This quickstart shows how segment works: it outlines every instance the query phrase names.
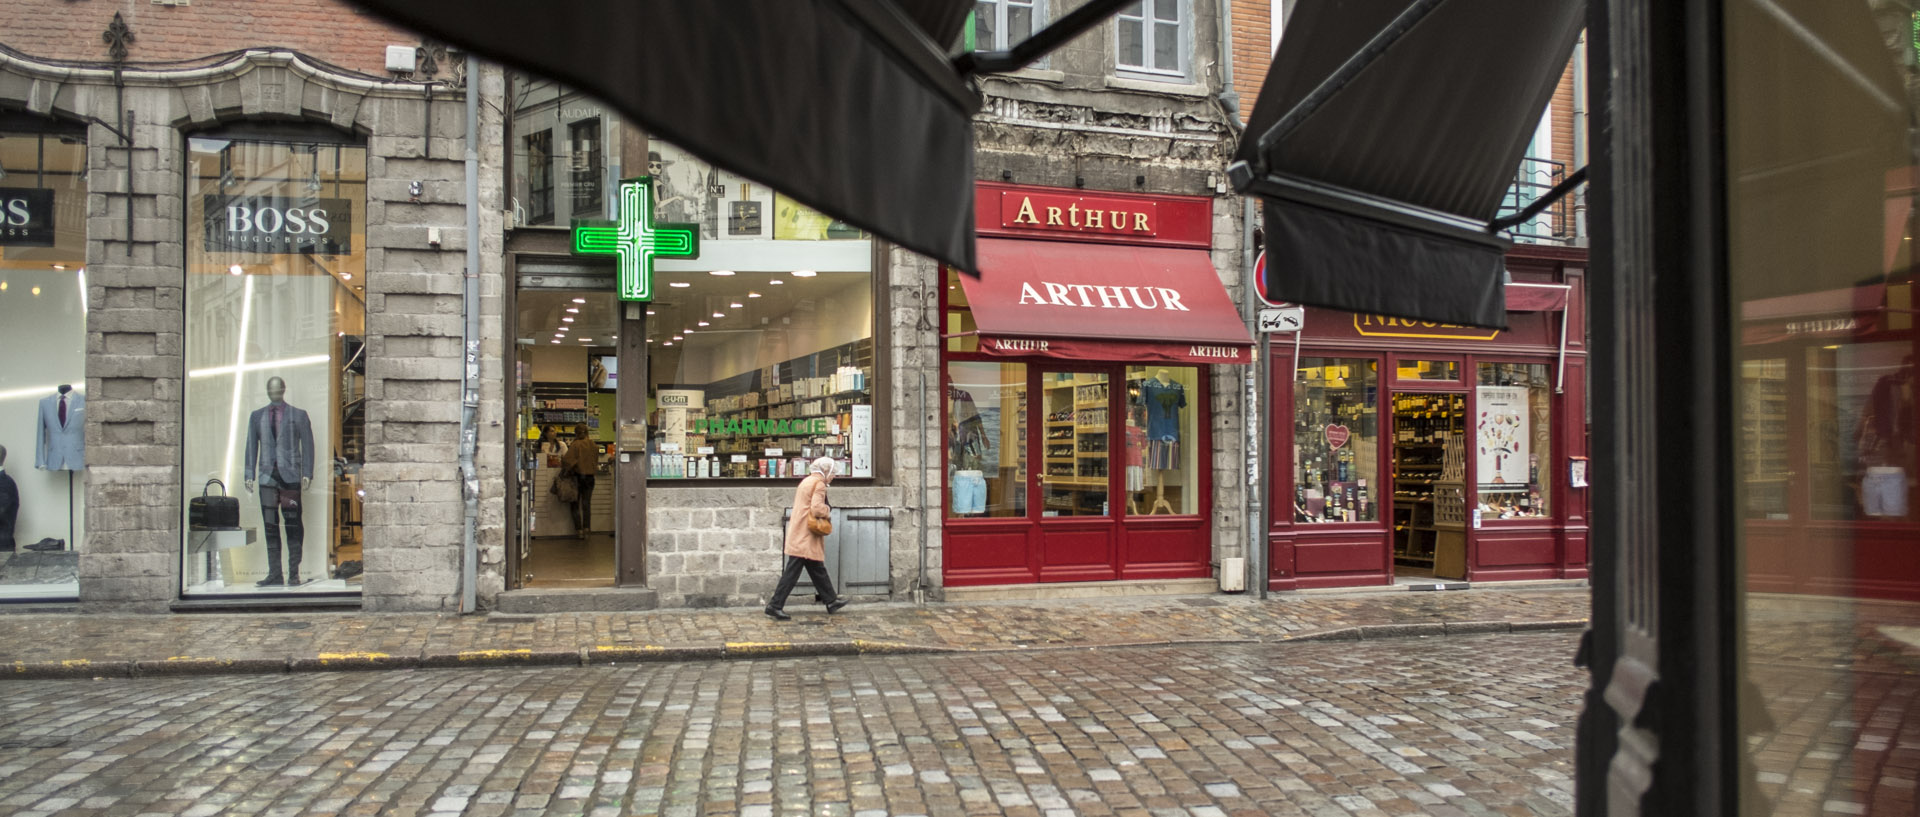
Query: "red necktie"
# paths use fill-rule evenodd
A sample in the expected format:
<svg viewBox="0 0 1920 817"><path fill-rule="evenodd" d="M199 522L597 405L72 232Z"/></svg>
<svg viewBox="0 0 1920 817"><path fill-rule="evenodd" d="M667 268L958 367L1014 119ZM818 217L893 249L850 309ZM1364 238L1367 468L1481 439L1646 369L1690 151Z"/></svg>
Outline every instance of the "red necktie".
<svg viewBox="0 0 1920 817"><path fill-rule="evenodd" d="M62 427L66 426L67 412L67 399L65 394L60 395L57 416Z"/></svg>

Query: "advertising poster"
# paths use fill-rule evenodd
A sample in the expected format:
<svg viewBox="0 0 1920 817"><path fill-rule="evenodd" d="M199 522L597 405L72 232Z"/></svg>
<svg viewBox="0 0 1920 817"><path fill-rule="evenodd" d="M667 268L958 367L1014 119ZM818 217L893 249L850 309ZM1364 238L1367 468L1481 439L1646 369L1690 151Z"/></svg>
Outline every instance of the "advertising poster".
<svg viewBox="0 0 1920 817"><path fill-rule="evenodd" d="M872 452L873 426L873 407L869 405L853 405L852 410L852 427L850 431L851 466L849 475L853 477L871 477L873 473Z"/></svg>
<svg viewBox="0 0 1920 817"><path fill-rule="evenodd" d="M742 177L722 171L719 175L725 194L722 204L721 221L718 238L738 240L763 239L773 238L774 195L770 188L750 181Z"/></svg>
<svg viewBox="0 0 1920 817"><path fill-rule="evenodd" d="M721 174L709 165L665 141L653 141L650 146L648 161L648 175L652 177L656 200L655 221L663 223L691 223L698 226L702 240L717 239L721 232L721 198L726 195L725 186L720 183Z"/></svg>
<svg viewBox="0 0 1920 817"><path fill-rule="evenodd" d="M1477 477L1482 485L1527 485L1529 473L1529 436L1527 432L1527 388L1514 386L1480 386L1477 390L1478 413L1476 423Z"/></svg>
<svg viewBox="0 0 1920 817"><path fill-rule="evenodd" d="M823 240L854 239L863 237L864 233L857 228L811 209L793 199L781 194L775 194L773 211L774 225L774 238L780 240Z"/></svg>
<svg viewBox="0 0 1920 817"><path fill-rule="evenodd" d="M676 451L686 451L690 420L695 414L702 413L704 408L704 391L695 389L658 389L656 396L658 411L657 430L662 436L664 442L675 447L661 450Z"/></svg>

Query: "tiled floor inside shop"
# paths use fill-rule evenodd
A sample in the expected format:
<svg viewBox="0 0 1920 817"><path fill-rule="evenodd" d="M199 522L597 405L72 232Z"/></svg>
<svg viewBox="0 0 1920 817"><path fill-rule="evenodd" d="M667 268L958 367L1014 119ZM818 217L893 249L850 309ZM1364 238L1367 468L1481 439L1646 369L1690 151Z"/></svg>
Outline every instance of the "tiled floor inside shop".
<svg viewBox="0 0 1920 817"><path fill-rule="evenodd" d="M530 555L520 562L521 587L612 587L616 571L613 536L609 533L596 533L585 538L539 538L532 542Z"/></svg>

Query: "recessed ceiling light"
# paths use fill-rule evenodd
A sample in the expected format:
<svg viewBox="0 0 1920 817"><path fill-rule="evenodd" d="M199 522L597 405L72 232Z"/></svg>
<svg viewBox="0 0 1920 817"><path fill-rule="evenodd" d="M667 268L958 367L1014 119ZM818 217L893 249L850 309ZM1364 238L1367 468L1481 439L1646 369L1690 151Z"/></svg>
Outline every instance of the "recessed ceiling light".
<svg viewBox="0 0 1920 817"><path fill-rule="evenodd" d="M683 336L679 335L675 335L672 339L677 341L680 340L684 340Z"/></svg>
<svg viewBox="0 0 1920 817"><path fill-rule="evenodd" d="M650 316L656 314L656 310L648 309L645 314Z"/></svg>
<svg viewBox="0 0 1920 817"><path fill-rule="evenodd" d="M712 325L706 321L700 321L697 325L701 327L706 327Z"/></svg>
<svg viewBox="0 0 1920 817"><path fill-rule="evenodd" d="M580 311L579 307L575 306L576 307L569 307L564 311L574 314L578 314Z"/></svg>
<svg viewBox="0 0 1920 817"><path fill-rule="evenodd" d="M813 270L796 270L791 273L792 277L803 278L809 278L817 276L817 272Z"/></svg>
<svg viewBox="0 0 1920 817"><path fill-rule="evenodd" d="M35 285L31 290L31 295L37 296L41 294L41 287Z"/></svg>
<svg viewBox="0 0 1920 817"><path fill-rule="evenodd" d="M556 332L554 336L557 339L566 337L564 333Z"/></svg>
<svg viewBox="0 0 1920 817"><path fill-rule="evenodd" d="M0 281L0 291L5 291L8 287L8 283L4 281Z"/></svg>
<svg viewBox="0 0 1920 817"><path fill-rule="evenodd" d="M673 345L673 341L668 340L670 341L666 341L663 345L665 345L669 346Z"/></svg>
<svg viewBox="0 0 1920 817"><path fill-rule="evenodd" d="M783 279L771 279L770 283L773 285L782 285L785 283Z"/></svg>
<svg viewBox="0 0 1920 817"><path fill-rule="evenodd" d="M583 338L578 338L579 341L584 343L591 342L593 338Z"/></svg>
<svg viewBox="0 0 1920 817"><path fill-rule="evenodd" d="M53 269L63 271L68 269L67 264L56 263L51 265Z"/></svg>
<svg viewBox="0 0 1920 817"><path fill-rule="evenodd" d="M572 298L572 303L578 304L582 304L587 303L585 299L580 297Z"/></svg>
<svg viewBox="0 0 1920 817"><path fill-rule="evenodd" d="M691 287L691 283L687 282L679 282L670 282L669 286L676 288L686 288Z"/></svg>
<svg viewBox="0 0 1920 817"><path fill-rule="evenodd" d="M730 270L714 270L709 273L714 276L731 276L735 275L735 272Z"/></svg>
<svg viewBox="0 0 1920 817"><path fill-rule="evenodd" d="M760 293L756 292L749 292L748 297L751 298L758 298L762 297Z"/></svg>
<svg viewBox="0 0 1920 817"><path fill-rule="evenodd" d="M574 322L574 318L570 316L566 316L561 319L563 323L570 323Z"/></svg>
<svg viewBox="0 0 1920 817"><path fill-rule="evenodd" d="M715 312L711 317L718 318L722 318L726 317L724 313L719 312Z"/></svg>
<svg viewBox="0 0 1920 817"><path fill-rule="evenodd" d="M234 264L229 267L230 274L236 276L242 275L244 271L242 266L238 264Z"/></svg>
<svg viewBox="0 0 1920 817"><path fill-rule="evenodd" d="M743 304L738 302L733 302L730 304L730 308L743 308Z"/></svg>
<svg viewBox="0 0 1920 817"><path fill-rule="evenodd" d="M646 342L650 344L655 343L654 339L649 338Z"/></svg>
<svg viewBox="0 0 1920 817"><path fill-rule="evenodd" d="M342 272L341 275L344 280L351 280L353 276L351 272Z"/></svg>

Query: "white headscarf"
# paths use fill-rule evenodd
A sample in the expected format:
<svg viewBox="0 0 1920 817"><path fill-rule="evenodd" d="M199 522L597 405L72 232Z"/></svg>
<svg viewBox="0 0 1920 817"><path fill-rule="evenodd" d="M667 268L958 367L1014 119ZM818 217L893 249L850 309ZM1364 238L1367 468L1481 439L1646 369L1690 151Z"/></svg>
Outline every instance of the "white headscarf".
<svg viewBox="0 0 1920 817"><path fill-rule="evenodd" d="M837 475L838 464L836 460L830 457L822 457L814 459L810 465L810 472L815 473L819 473L831 478Z"/></svg>

